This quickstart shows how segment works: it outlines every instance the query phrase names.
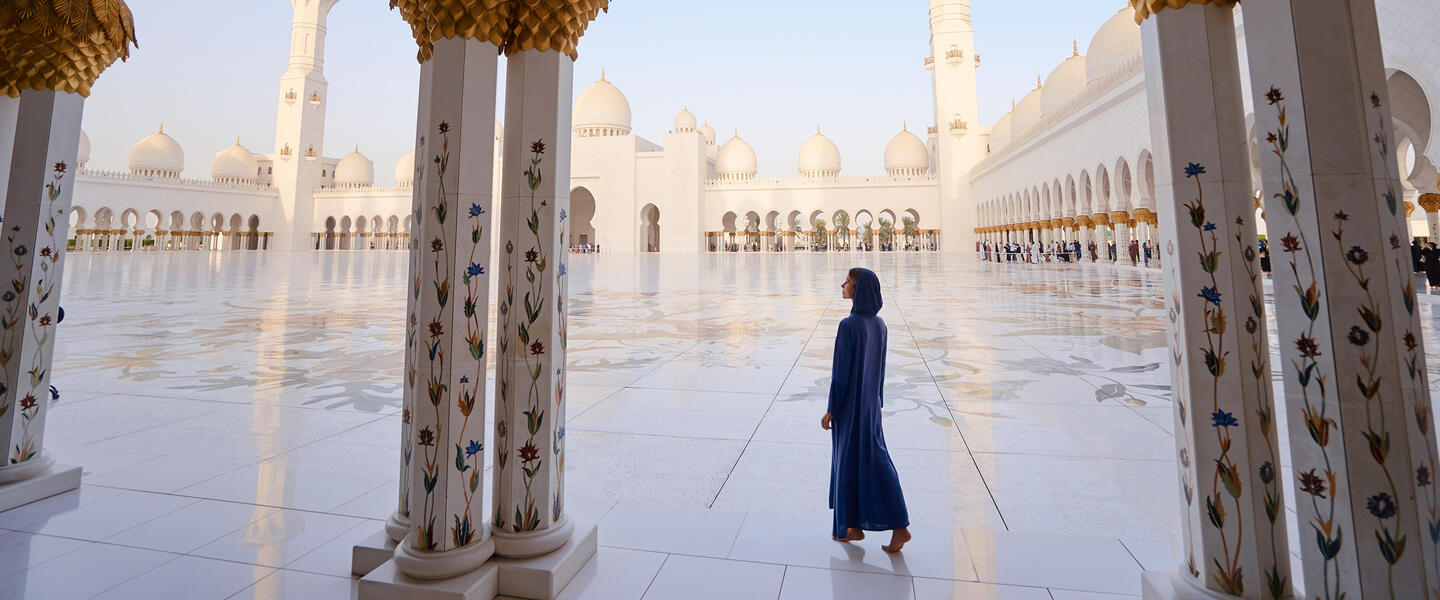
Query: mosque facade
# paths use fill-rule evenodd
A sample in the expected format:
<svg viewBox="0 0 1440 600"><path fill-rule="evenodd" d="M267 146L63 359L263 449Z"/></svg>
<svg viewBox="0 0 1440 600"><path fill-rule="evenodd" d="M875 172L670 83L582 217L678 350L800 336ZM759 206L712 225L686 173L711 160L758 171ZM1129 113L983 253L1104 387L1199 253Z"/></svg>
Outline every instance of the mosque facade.
<svg viewBox="0 0 1440 600"><path fill-rule="evenodd" d="M1083 48L1077 41L1066 59L991 127L979 126L976 69L980 67L967 0L935 0L930 5L931 55L921 63L932 75L936 125L897 132L874 169L844 164L840 149L819 128L797 155L794 177L757 178L757 151L735 130L723 141L712 127L684 108L658 142L636 135L626 95L603 75L578 95L572 113L571 246L616 253L653 252L783 251L823 249L932 250L969 248L982 239L996 243L1071 240L1127 245L1132 240L1156 241L1154 171L1139 27L1128 5L1107 21ZM375 165L358 148L336 159L322 148L328 87L323 72L325 21L331 3L299 4L294 17L290 60L277 92L276 148L260 154L237 143L214 154L209 180L181 179L187 155L164 128L134 144L125 173L90 170L88 137L81 137L81 170L71 220L75 247L82 250L247 249L387 250L409 247L413 180L418 168L412 151L394 165L395 185L375 186ZM1440 201L1435 164L1440 164L1440 103L1440 46L1414 29L1423 9L1413 0L1378 1L1392 96L1398 99L1395 118L1406 206L1413 213L1412 234L1440 239ZM1259 182L1259 149L1251 132L1252 180ZM505 173L499 161L503 129L497 122L495 173Z"/></svg>

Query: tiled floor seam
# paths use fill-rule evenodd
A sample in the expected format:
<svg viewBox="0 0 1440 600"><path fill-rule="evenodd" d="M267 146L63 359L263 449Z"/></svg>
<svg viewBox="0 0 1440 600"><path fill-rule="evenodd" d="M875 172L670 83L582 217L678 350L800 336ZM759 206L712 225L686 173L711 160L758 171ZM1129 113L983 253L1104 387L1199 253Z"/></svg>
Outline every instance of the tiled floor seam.
<svg viewBox="0 0 1440 600"><path fill-rule="evenodd" d="M974 452L966 438L955 416L955 411L946 397L945 389L939 389L939 393L949 415L953 426L966 450L966 454L970 457L978 475L1004 527L1008 530L1009 526L995 496L990 484L980 466ZM925 357L913 330L904 314L904 303L898 303L902 309L898 311L904 325L905 329L920 356L932 383L935 383L937 388L941 388L936 381L934 373Z"/></svg>

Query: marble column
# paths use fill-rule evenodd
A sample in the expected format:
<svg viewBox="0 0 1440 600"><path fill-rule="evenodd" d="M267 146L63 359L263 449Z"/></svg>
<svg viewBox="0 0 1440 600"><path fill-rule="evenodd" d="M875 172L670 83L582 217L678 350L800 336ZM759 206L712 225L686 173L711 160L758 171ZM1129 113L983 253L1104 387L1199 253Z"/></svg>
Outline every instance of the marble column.
<svg viewBox="0 0 1440 600"><path fill-rule="evenodd" d="M1168 311L1167 335L1170 354L1182 523L1181 561L1172 573L1145 573L1142 587L1145 598L1284 598L1292 595L1290 570L1274 402L1272 397L1262 275L1259 269L1246 136L1232 2L1221 2L1166 8L1144 20L1141 29L1151 133L1153 137L1159 229L1174 251L1166 250L1163 297Z"/></svg>
<svg viewBox="0 0 1440 600"><path fill-rule="evenodd" d="M1094 231L1095 237L1097 262L1109 262L1107 233L1109 229L1110 222L1108 213L1096 213L1091 217L1095 226Z"/></svg>
<svg viewBox="0 0 1440 600"><path fill-rule="evenodd" d="M1440 491L1436 484L1436 435L1407 240L1385 70L1374 1L1247 0L1243 7L1257 130L1262 148L1263 185L1270 236L1280 251L1272 255L1276 310L1296 488L1301 559L1307 595L1318 598L1440 598Z"/></svg>
<svg viewBox="0 0 1440 600"><path fill-rule="evenodd" d="M20 96L7 184L3 219L5 260L0 260L0 280L13 283L0 300L0 457L0 511L79 487L81 470L77 467L59 467L43 442L50 397L49 391L61 288L63 263L69 224L67 215L73 195L84 98L80 94L43 90L24 90Z"/></svg>
<svg viewBox="0 0 1440 600"><path fill-rule="evenodd" d="M1431 242L1440 241L1440 194L1421 194L1417 200L1418 204L1426 212L1427 230L1427 234Z"/></svg>
<svg viewBox="0 0 1440 600"><path fill-rule="evenodd" d="M1110 215L1110 221L1115 232L1116 256L1116 264L1128 264L1128 245L1131 238L1131 227L1129 226L1130 216L1127 211L1113 211Z"/></svg>
<svg viewBox="0 0 1440 600"><path fill-rule="evenodd" d="M387 521L386 532L393 539L403 531L392 564L403 576L476 590L494 586L493 541L486 520L482 486L485 475L487 349L494 147L498 48L489 42L460 38L437 39L432 56L421 64L416 146L417 168L412 189L414 228L422 243L411 249L403 404L399 508ZM401 588L410 594L432 589L411 584L382 565L362 582L362 595L393 597ZM352 242L367 239L351 234Z"/></svg>
<svg viewBox="0 0 1440 600"><path fill-rule="evenodd" d="M526 50L509 56L507 66L504 160L514 175L502 177L503 195L500 217L504 245L497 266L502 294L497 335L497 383L493 518L491 523L498 555L519 558L546 554L567 542L574 526L564 506L565 416L565 364L567 333L567 257L563 243L569 226L568 221L573 60L559 52Z"/></svg>

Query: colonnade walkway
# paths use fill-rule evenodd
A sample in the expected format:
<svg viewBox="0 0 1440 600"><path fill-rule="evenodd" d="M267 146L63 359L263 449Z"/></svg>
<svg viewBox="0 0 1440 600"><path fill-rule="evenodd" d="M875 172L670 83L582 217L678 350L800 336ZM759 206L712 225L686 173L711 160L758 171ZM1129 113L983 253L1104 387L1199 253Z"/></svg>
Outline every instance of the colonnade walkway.
<svg viewBox="0 0 1440 600"><path fill-rule="evenodd" d="M1166 571L1179 526L1170 386L1159 271L1103 265L1033 265L979 262L973 256L926 253L591 255L571 257L569 382L567 504L577 522L599 523L599 549L562 598L908 597L1107 598L1080 592L1138 595L1141 569ZM345 597L358 587L349 574L352 546L375 533L395 507L407 264L403 253L234 253L74 254L65 267L66 326L59 328L47 447L85 472L83 488L0 514L0 598L141 597ZM821 430L835 325L849 311L838 286L851 265L874 268L885 286L884 317L891 327L884 424L918 535L900 558L881 553L882 533L849 548L828 540L828 434ZM1426 345L1437 348L1436 304L1422 302Z"/></svg>

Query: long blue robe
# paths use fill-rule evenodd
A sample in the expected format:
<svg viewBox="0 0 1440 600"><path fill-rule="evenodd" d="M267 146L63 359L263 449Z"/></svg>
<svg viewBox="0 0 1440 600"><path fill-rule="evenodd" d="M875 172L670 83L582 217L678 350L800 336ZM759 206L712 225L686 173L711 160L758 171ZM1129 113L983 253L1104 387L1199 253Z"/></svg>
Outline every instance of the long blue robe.
<svg viewBox="0 0 1440 600"><path fill-rule="evenodd" d="M833 537L845 538L849 527L870 531L893 530L909 526L908 515L896 470L886 448L881 421L887 333L886 324L877 314L883 304L878 278L872 271L862 269L856 281L852 313L840 323L836 341L828 411L832 418L832 466L830 488L830 506L834 511Z"/></svg>

